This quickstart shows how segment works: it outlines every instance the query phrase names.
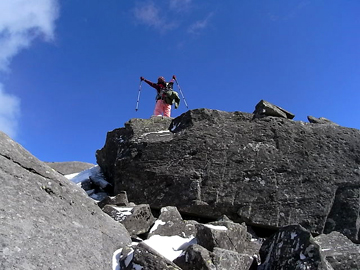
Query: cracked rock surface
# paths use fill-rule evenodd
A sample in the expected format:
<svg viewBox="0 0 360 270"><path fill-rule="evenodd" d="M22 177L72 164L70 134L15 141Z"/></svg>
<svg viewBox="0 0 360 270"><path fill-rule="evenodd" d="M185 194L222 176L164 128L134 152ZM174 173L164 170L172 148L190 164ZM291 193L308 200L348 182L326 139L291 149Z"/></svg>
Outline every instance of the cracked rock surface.
<svg viewBox="0 0 360 270"><path fill-rule="evenodd" d="M107 179L113 184L115 194L125 190L130 200L137 204L148 203L153 208L159 209L169 205L176 206L181 213L215 219L225 214L235 222L245 222L251 225L275 229L292 224L299 224L315 234L336 230L346 235L355 242L359 240L360 152L360 131L335 125L322 125L269 116L255 119L253 114L238 112L228 112L206 109L197 109L189 111L174 119L132 119L126 123L124 128L116 129L108 133L104 147L97 151L97 160ZM348 215L344 216L340 209L347 209Z"/></svg>
<svg viewBox="0 0 360 270"><path fill-rule="evenodd" d="M115 250L131 242L130 236L124 227L107 216L87 195L82 189L69 181L64 177L36 158L21 146L12 140L0 131L0 181L1 185L0 208L0 269L111 269L111 256Z"/></svg>

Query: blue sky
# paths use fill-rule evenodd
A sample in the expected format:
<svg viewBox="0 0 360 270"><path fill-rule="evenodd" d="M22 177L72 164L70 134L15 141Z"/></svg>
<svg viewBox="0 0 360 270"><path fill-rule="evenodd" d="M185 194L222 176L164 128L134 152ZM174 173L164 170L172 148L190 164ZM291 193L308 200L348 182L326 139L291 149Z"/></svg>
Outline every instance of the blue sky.
<svg viewBox="0 0 360 270"><path fill-rule="evenodd" d="M343 126L360 129L359 91L360 79L360 0L327 1L323 0L312 1L292 0L257 1L233 0L226 1L210 0L205 1L195 0L86 0L0 0L0 129L22 145L39 159L45 161L81 161L95 163L95 151L103 147L107 132L122 127L130 118L149 118L154 108L155 90L143 83L140 100L139 111L135 111L140 75L154 82L160 75L169 80L174 73L177 77L190 109L207 108L228 111L253 112L255 106L262 98L295 114L294 120L307 122L307 116L325 117ZM175 117L187 111L182 99L179 109L171 111Z"/></svg>

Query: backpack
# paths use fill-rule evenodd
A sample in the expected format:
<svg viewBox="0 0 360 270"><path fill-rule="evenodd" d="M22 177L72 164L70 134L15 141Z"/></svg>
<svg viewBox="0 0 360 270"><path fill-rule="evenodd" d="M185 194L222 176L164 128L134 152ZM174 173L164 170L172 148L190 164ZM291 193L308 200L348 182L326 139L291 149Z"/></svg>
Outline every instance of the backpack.
<svg viewBox="0 0 360 270"><path fill-rule="evenodd" d="M165 87L160 89L160 92L157 94L156 99L156 100L161 99L165 99L169 91L173 91L173 82L165 82Z"/></svg>
<svg viewBox="0 0 360 270"><path fill-rule="evenodd" d="M157 99L161 98L163 100L168 104L170 105L175 104L175 108L177 108L179 106L180 100L177 92L173 90L173 82L166 82L165 84L165 88L162 88L159 94L158 93Z"/></svg>

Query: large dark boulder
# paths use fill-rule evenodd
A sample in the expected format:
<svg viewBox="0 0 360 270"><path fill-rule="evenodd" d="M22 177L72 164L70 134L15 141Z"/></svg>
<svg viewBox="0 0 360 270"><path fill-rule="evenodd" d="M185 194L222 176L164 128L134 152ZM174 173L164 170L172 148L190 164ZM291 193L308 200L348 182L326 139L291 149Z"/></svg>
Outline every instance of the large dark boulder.
<svg viewBox="0 0 360 270"><path fill-rule="evenodd" d="M33 156L26 150L0 131L0 181L1 185L0 208L0 240L1 250L0 269L111 269L112 263L112 256L114 251L131 243L130 236L124 227L102 212L100 208L87 195L82 189Z"/></svg>
<svg viewBox="0 0 360 270"><path fill-rule="evenodd" d="M261 261L262 263L258 268L258 270L276 270L280 269L287 270L300 270L304 269L321 270L330 270L321 254L321 250L319 246L312 237L309 231L298 225L290 225L281 229L275 234L264 242L260 250Z"/></svg>
<svg viewBox="0 0 360 270"><path fill-rule="evenodd" d="M108 133L104 148L97 151L97 160L107 179L114 187L115 194L125 190L130 200L137 204L148 203L153 208L159 209L168 205L176 206L181 213L216 219L225 214L234 221L267 228L278 228L292 224L299 224L317 235L323 233L324 229L342 231L355 242L359 239L359 202L356 198L356 192L360 187L360 131L335 125L321 125L268 116L255 119L253 114L238 112L227 112L205 109L191 110L172 120L166 119L133 119L125 124L124 128L116 129ZM352 210L346 217L339 212L340 206Z"/></svg>

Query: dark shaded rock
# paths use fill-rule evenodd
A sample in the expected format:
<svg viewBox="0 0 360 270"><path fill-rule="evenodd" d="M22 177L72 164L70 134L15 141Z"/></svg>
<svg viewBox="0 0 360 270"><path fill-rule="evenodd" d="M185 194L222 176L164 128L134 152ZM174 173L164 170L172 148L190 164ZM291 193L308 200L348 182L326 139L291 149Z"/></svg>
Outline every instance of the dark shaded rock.
<svg viewBox="0 0 360 270"><path fill-rule="evenodd" d="M319 236L314 239L316 243L320 246L322 254L331 265L334 270L351 270L360 269L360 246L353 243L345 236L337 232L333 232L330 234L324 234Z"/></svg>
<svg viewBox="0 0 360 270"><path fill-rule="evenodd" d="M341 233L350 238L353 242L360 243L359 225L360 221L360 184L355 186L347 186L339 187L336 191L335 199L331 210L328 216L325 228L323 233L329 233L333 231L337 231Z"/></svg>
<svg viewBox="0 0 360 270"><path fill-rule="evenodd" d="M328 124L337 125L337 126L339 125L335 123L330 120L323 117L318 118L311 116L307 116L307 120L308 119L310 123L319 124Z"/></svg>
<svg viewBox="0 0 360 270"><path fill-rule="evenodd" d="M174 260L174 263L179 266L182 270L192 270L196 269L209 270L215 270L217 269L215 265L213 264L212 259L211 252L205 248L197 244L195 244L188 247L182 256L180 256Z"/></svg>
<svg viewBox="0 0 360 270"><path fill-rule="evenodd" d="M114 180L117 169L113 167L119 157L126 155L134 158L142 156L139 150L127 148L131 142L141 142L144 148L148 142L165 141L172 138L172 134L168 132L168 128L173 118L154 117L149 119L132 119L125 123L125 128L116 129L112 132L108 132L105 144L101 151L97 151L96 154L97 164L99 164L107 179ZM118 192L117 188L115 188Z"/></svg>
<svg viewBox="0 0 360 270"><path fill-rule="evenodd" d="M130 235L123 226L108 218L94 202L87 195L82 189L33 156L26 150L0 131L0 179L2 192L0 198L0 239L1 251L0 269L110 269L113 251L131 243Z"/></svg>
<svg viewBox="0 0 360 270"><path fill-rule="evenodd" d="M86 191L88 191L92 190L94 193L95 189L95 188L91 180L89 179L87 179L85 180L80 183L80 187Z"/></svg>
<svg viewBox="0 0 360 270"><path fill-rule="evenodd" d="M161 208L161 213L159 217L156 221L148 236L149 238L153 235L169 236L176 235L180 236L184 238L188 238L196 235L196 227L197 221L184 221L181 216L176 207L169 206Z"/></svg>
<svg viewBox="0 0 360 270"><path fill-rule="evenodd" d="M147 203L155 209L170 205L178 207L179 213L215 219L225 214L235 222L245 222L249 225L273 229L293 224L300 224L313 233L319 234L323 232L327 218L332 209L339 186L360 186L360 131L333 125L317 125L276 117L267 117L254 119L252 114L237 112L227 112L203 109L189 111L174 119L168 128L175 134L165 136L168 122L154 123L150 120L131 120L125 127L108 133L107 140L103 149L97 151L97 159L107 179L113 184L115 194L126 189L129 199L137 204ZM146 127L154 125L151 134L140 126ZM351 233L353 239L357 237L359 230ZM353 221L347 227L355 228L357 224Z"/></svg>
<svg viewBox="0 0 360 270"><path fill-rule="evenodd" d="M138 268L134 268L141 266L142 268L147 270L172 269L176 270L177 269L181 269L175 264L169 260L164 257L145 243L141 241L135 248L133 258L130 269L140 269Z"/></svg>
<svg viewBox="0 0 360 270"><path fill-rule="evenodd" d="M95 164L83 162L75 161L71 161L69 162L45 162L48 166L52 168L56 171L63 175L67 175L80 172L91 168L95 166Z"/></svg>
<svg viewBox="0 0 360 270"><path fill-rule="evenodd" d="M221 222L215 222L211 224L196 224L197 231L196 238L198 244L204 247L210 251L213 251L215 247L230 250L236 251L242 253L245 249L249 240L246 227L242 225L237 223L220 221Z"/></svg>
<svg viewBox="0 0 360 270"><path fill-rule="evenodd" d="M127 195L125 191L123 191L121 192L115 196L108 196L102 200L103 201L98 202L98 206L101 208L108 204L110 205L121 206L129 206L133 207L135 205L130 204L128 201Z"/></svg>
<svg viewBox="0 0 360 270"><path fill-rule="evenodd" d="M264 242L260 250L261 262L263 263L257 268L260 270L276 270L280 269L289 270L312 269L312 270L319 269L328 269L321 256L319 246L313 239L309 231L298 225L291 225L281 229L275 234Z"/></svg>
<svg viewBox="0 0 360 270"><path fill-rule="evenodd" d="M155 219L152 214L150 207L147 204L137 205L133 207L121 207L110 205L106 205L101 209L115 220L123 224L130 234L132 236L136 236L148 232L150 228L154 223Z"/></svg>
<svg viewBox="0 0 360 270"><path fill-rule="evenodd" d="M262 100L256 105L255 110L253 113L255 118L267 116L281 117L284 118L292 119L296 116L295 115L283 109L282 108L272 104L271 103L264 100Z"/></svg>
<svg viewBox="0 0 360 270"><path fill-rule="evenodd" d="M254 258L252 256L245 254L241 254L237 252L224 249L216 248L214 248L213 255L213 262L217 270L218 269L228 269L247 270L251 269L252 266L254 262ZM257 270L257 264L255 261L255 264L256 268L253 268L253 270Z"/></svg>

